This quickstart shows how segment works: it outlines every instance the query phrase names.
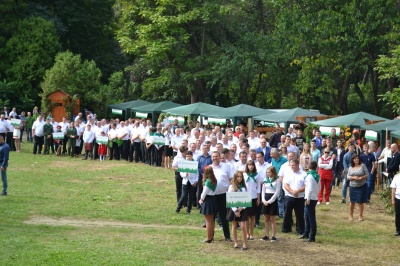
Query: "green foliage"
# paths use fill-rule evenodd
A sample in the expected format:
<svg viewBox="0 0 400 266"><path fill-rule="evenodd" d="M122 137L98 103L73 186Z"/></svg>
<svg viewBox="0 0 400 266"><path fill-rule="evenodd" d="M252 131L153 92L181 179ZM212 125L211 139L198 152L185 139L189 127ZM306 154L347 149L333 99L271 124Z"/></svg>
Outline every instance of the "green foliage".
<svg viewBox="0 0 400 266"><path fill-rule="evenodd" d="M391 203L392 203L391 192L392 194L391 188L387 188L387 189L381 192L380 193L380 197L384 202L384 206L390 213L394 213L394 211L393 207Z"/></svg>
<svg viewBox="0 0 400 266"><path fill-rule="evenodd" d="M304 130L304 135L306 139L306 142L309 143L310 143L313 138L314 138L313 131L313 130L317 130L319 129L319 125L311 124L313 123L308 123L307 127Z"/></svg>
<svg viewBox="0 0 400 266"><path fill-rule="evenodd" d="M46 104L47 95L59 89L71 95L72 96L77 95L78 99L80 99L81 107L85 107L91 110L99 110L103 105L103 103L98 101L97 94L101 87L101 72L97 67L95 62L86 60L82 61L80 55L74 55L71 51L59 53L56 57L55 62L53 67L46 71L43 83L41 85L43 91L41 95L42 97L42 105L43 111L47 112L48 107Z"/></svg>
<svg viewBox="0 0 400 266"><path fill-rule="evenodd" d="M35 100L39 100L38 87L43 78L45 71L53 65L55 55L60 49L60 44L53 24L38 17L31 17L18 22L17 28L12 37L6 42L6 58L4 62L8 67L6 71L7 78L15 83L14 89L15 101L21 94L25 93Z"/></svg>

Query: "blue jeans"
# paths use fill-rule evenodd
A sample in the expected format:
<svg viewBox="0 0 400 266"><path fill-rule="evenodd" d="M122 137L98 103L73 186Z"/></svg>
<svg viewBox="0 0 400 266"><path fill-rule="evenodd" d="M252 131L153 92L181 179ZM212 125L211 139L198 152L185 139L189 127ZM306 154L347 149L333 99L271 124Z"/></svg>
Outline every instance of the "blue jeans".
<svg viewBox="0 0 400 266"><path fill-rule="evenodd" d="M368 173L367 182L367 199L369 202L372 192L373 194L374 189L375 179L375 177L373 173Z"/></svg>
<svg viewBox="0 0 400 266"><path fill-rule="evenodd" d="M316 214L315 210L316 208L317 200L310 200L310 205L305 204L304 212L305 220L305 228L304 235L308 236L310 240L315 240L315 236L317 231Z"/></svg>
<svg viewBox="0 0 400 266"><path fill-rule="evenodd" d="M27 141L29 142L33 142L32 132L32 128L28 128L26 129L27 135ZM22 137L22 133L21 131L21 135Z"/></svg>
<svg viewBox="0 0 400 266"><path fill-rule="evenodd" d="M2 193L5 194L7 194L8 183L7 182L6 168L3 170L5 171L1 171L1 175L2 179L3 187Z"/></svg>

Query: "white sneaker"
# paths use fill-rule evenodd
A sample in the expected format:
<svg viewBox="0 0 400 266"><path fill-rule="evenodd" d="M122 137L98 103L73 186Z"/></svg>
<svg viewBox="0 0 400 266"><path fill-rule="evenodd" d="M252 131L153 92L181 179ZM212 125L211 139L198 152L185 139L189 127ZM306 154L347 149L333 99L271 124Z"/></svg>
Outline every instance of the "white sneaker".
<svg viewBox="0 0 400 266"><path fill-rule="evenodd" d="M329 205L330 203L331 202L326 202L326 205Z"/></svg>
<svg viewBox="0 0 400 266"><path fill-rule="evenodd" d="M320 205L321 203L322 202L317 202L317 205Z"/></svg>

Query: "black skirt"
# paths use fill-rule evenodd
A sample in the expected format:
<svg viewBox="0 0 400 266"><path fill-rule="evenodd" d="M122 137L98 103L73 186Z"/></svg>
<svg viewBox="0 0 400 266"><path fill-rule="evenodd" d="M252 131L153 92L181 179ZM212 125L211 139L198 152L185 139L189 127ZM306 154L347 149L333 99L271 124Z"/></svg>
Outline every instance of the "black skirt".
<svg viewBox="0 0 400 266"><path fill-rule="evenodd" d="M252 199L252 207L247 207L246 210L248 216L254 216L256 215L257 207L257 199Z"/></svg>
<svg viewBox="0 0 400 266"><path fill-rule="evenodd" d="M359 204L368 202L367 201L367 184L365 184L360 187L350 187L349 194L351 203L359 203Z"/></svg>
<svg viewBox="0 0 400 266"><path fill-rule="evenodd" d="M207 195L205 198L204 202L202 203L200 213L204 215L216 215L218 212L218 204L215 196L211 196Z"/></svg>
<svg viewBox="0 0 400 266"><path fill-rule="evenodd" d="M164 145L165 156L173 156L173 151L172 147L171 147L168 145Z"/></svg>
<svg viewBox="0 0 400 266"><path fill-rule="evenodd" d="M236 217L234 212L233 211L230 207L227 213L227 220L232 221L246 221L248 220L247 209L249 208L243 209L240 213L240 217Z"/></svg>
<svg viewBox="0 0 400 266"><path fill-rule="evenodd" d="M279 212L277 198L272 204L268 204L268 206L265 206L262 202L261 214L265 214L269 215L274 216L278 215ZM268 202L269 198L270 200L274 194L272 193L265 194L265 198Z"/></svg>

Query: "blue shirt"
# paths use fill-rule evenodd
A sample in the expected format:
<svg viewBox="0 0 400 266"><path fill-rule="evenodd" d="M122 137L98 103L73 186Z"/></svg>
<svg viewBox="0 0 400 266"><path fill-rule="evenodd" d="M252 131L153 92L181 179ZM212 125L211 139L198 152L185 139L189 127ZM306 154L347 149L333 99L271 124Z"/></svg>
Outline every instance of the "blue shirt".
<svg viewBox="0 0 400 266"><path fill-rule="evenodd" d="M8 166L9 154L10 148L8 144L6 143L2 143L4 144L0 144L0 161L1 167L7 168Z"/></svg>
<svg viewBox="0 0 400 266"><path fill-rule="evenodd" d="M198 170L199 174L203 175L204 173L204 167L212 164L212 160L210 155L207 155L206 158L203 154L197 158L198 164Z"/></svg>
<svg viewBox="0 0 400 266"><path fill-rule="evenodd" d="M273 158L272 159L272 166L274 166L277 171L278 174L279 172L279 171L282 165L286 162L287 162L287 158L286 158L282 156L279 156L281 157L277 160Z"/></svg>
<svg viewBox="0 0 400 266"><path fill-rule="evenodd" d="M376 160L376 159L373 153L368 153L368 155L364 153L360 155L360 159L362 163L363 162L367 168L369 173L371 173L373 162L377 161Z"/></svg>

